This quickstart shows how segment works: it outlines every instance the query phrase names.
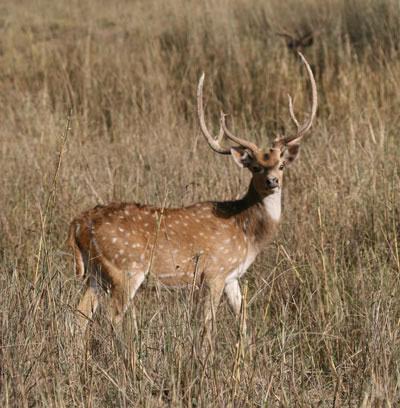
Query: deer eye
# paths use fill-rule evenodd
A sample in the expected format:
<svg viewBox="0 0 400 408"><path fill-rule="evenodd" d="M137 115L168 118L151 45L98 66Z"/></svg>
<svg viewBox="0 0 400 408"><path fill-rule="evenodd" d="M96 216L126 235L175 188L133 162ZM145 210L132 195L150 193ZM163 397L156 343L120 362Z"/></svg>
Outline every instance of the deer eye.
<svg viewBox="0 0 400 408"><path fill-rule="evenodd" d="M252 171L255 173L261 173L263 170L262 166L261 166L256 165L252 167Z"/></svg>
<svg viewBox="0 0 400 408"><path fill-rule="evenodd" d="M285 162L284 162L279 166L279 170L283 170L285 166Z"/></svg>

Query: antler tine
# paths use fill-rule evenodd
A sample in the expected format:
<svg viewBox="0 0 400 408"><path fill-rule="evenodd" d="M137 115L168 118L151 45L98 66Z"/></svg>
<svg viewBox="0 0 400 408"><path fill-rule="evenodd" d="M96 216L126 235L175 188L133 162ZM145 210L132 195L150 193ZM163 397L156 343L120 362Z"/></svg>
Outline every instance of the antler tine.
<svg viewBox="0 0 400 408"><path fill-rule="evenodd" d="M224 131L221 124L217 140L211 135L207 128L204 117L203 96L203 86L205 75L203 72L198 83L197 98L197 104L198 114L200 125L201 130L203 135L211 148L213 150L218 153L226 155L230 154L230 149L223 148L220 144L224 135Z"/></svg>
<svg viewBox="0 0 400 408"><path fill-rule="evenodd" d="M221 126L225 134L228 138L242 146L247 148L254 152L255 153L259 151L260 150L257 145L244 139L242 139L234 135L227 129L226 125L225 116L227 115L222 112L221 113Z"/></svg>
<svg viewBox="0 0 400 408"><path fill-rule="evenodd" d="M301 126L294 113L293 103L292 98L288 95L289 101L289 108L290 116L297 128L297 134L292 137L284 138L282 141L287 144L296 140L300 140L311 127L317 111L318 102L317 97L317 91L315 79L310 66L302 53L298 52L298 53L306 67L309 77L311 85L312 91L312 104L310 117Z"/></svg>

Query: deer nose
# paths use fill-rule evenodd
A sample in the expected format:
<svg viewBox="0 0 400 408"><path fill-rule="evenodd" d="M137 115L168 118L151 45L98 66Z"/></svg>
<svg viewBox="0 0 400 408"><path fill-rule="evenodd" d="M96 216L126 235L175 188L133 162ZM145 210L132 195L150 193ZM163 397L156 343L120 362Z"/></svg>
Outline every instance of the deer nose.
<svg viewBox="0 0 400 408"><path fill-rule="evenodd" d="M274 188L279 186L279 182L277 177L271 176L273 177L268 177L266 180L266 184L267 188Z"/></svg>

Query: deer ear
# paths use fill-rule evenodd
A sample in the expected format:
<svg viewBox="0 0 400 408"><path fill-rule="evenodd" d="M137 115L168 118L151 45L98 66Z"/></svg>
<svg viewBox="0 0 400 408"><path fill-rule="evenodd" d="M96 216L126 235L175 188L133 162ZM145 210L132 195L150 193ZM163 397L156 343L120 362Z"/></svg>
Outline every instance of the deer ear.
<svg viewBox="0 0 400 408"><path fill-rule="evenodd" d="M300 144L296 143L294 144L288 144L285 149L283 155L284 160L286 163L286 165L290 165L291 164L298 158L300 149Z"/></svg>
<svg viewBox="0 0 400 408"><path fill-rule="evenodd" d="M232 156L237 165L242 168L247 167L248 167L253 163L254 159L251 152L249 150L242 147L232 147L230 150Z"/></svg>

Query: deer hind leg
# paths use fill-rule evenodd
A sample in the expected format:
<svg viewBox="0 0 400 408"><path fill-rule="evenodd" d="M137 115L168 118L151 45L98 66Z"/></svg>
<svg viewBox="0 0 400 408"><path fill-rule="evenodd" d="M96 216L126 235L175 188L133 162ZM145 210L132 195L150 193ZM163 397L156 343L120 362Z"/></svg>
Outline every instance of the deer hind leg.
<svg viewBox="0 0 400 408"><path fill-rule="evenodd" d="M125 278L118 282L114 282L111 289L111 297L109 303L109 307L108 311L109 315L109 318L113 325L117 325L121 322L130 302L134 297L137 291L145 278L145 274L142 272L138 272L131 274L128 272ZM134 311L134 325L136 331L137 329L136 315Z"/></svg>
<svg viewBox="0 0 400 408"><path fill-rule="evenodd" d="M98 306L99 302L98 293L98 289L95 283L91 280L89 283L87 288L77 307L78 315L77 317L79 329L82 335L84 335L88 324L96 310Z"/></svg>

